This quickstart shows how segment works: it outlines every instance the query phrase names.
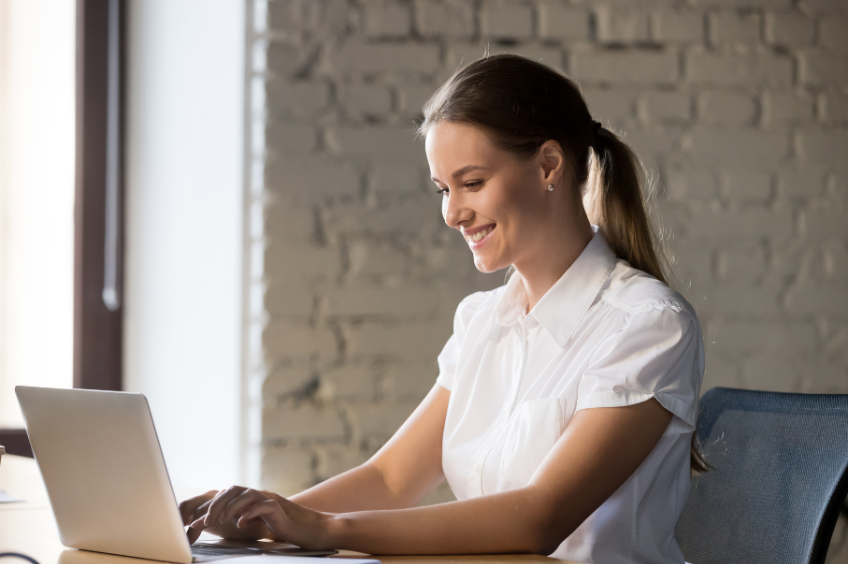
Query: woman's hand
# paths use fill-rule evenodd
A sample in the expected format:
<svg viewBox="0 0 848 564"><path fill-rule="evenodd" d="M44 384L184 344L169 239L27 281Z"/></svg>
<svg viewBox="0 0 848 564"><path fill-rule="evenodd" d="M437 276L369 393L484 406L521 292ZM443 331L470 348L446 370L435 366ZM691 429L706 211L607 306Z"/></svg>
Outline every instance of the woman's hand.
<svg viewBox="0 0 848 564"><path fill-rule="evenodd" d="M242 527L237 527L235 523L229 522L207 527L190 528L187 533L190 544L194 544L203 529L219 537L246 540L257 540L267 538L273 538L272 534L260 518L250 523L245 522ZM224 493L229 490L212 490L205 493L181 502L179 508L182 520L184 525L192 525L199 517L201 521L208 512L209 508L218 495Z"/></svg>
<svg viewBox="0 0 848 564"><path fill-rule="evenodd" d="M203 530L228 538L253 539L265 538L292 543L305 548L316 549L332 548L330 531L333 515L315 511L299 505L271 492L251 489L238 486L234 486L220 492L209 492L185 502L184 523L191 507L196 506L188 533L190 542L194 542Z"/></svg>

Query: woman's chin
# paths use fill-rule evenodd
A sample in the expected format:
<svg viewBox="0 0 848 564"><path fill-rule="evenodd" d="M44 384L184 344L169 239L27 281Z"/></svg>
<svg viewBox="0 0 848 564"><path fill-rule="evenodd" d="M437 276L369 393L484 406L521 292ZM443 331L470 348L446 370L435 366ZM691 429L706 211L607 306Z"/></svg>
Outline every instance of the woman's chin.
<svg viewBox="0 0 848 564"><path fill-rule="evenodd" d="M496 263L496 261L486 260L486 258L480 256L475 254L474 257L474 263L476 268L482 273L490 273L495 272L510 265L502 266Z"/></svg>

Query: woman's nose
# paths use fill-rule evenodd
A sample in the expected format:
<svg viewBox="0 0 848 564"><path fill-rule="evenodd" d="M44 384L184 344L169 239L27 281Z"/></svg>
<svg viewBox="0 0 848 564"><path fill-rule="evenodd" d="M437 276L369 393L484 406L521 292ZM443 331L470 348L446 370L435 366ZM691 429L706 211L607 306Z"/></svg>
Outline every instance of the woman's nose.
<svg viewBox="0 0 848 564"><path fill-rule="evenodd" d="M446 224L453 228L459 229L461 223L469 219L473 216L473 212L462 204L462 198L456 195L450 194L443 198L443 216Z"/></svg>

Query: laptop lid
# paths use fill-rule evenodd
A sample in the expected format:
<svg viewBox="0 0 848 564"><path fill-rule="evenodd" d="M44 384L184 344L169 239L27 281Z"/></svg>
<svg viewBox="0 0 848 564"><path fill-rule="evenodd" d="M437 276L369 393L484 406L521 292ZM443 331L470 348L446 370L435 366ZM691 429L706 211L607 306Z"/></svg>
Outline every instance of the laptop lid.
<svg viewBox="0 0 848 564"><path fill-rule="evenodd" d="M15 390L23 413L29 438L48 493L63 545L81 549L187 564L192 562L192 557L146 398L141 394L134 393L16 386Z"/></svg>

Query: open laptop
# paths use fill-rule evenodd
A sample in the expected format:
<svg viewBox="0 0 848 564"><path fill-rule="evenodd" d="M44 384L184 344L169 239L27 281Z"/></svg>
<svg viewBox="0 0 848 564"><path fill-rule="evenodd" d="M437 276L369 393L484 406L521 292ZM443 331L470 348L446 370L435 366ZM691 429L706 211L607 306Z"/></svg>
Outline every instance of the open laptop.
<svg viewBox="0 0 848 564"><path fill-rule="evenodd" d="M275 554L306 556L327 556L337 551L312 551L289 544L254 541L221 540L216 542L189 544L174 495L147 401L142 394L132 393L16 386L15 390L25 419L29 439L43 478L64 546L114 554L187 564L232 556Z"/></svg>

